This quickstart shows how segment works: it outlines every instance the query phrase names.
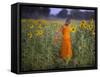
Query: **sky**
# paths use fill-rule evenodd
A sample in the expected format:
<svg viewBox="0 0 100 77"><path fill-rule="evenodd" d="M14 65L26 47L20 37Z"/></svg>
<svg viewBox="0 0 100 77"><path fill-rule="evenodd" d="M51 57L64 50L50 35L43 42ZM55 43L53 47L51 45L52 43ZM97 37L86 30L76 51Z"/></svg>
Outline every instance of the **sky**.
<svg viewBox="0 0 100 77"><path fill-rule="evenodd" d="M59 8L50 8L51 12L50 10L50 14L56 15L57 14L63 9ZM70 14L70 10L72 9L65 9L68 10L68 14Z"/></svg>
<svg viewBox="0 0 100 77"><path fill-rule="evenodd" d="M50 10L50 14L55 15L59 13L62 9L60 8L50 8L51 12ZM94 10L86 10L80 9L80 11L85 12L85 11L89 11L94 12ZM68 13L69 15L72 9L65 9L69 12Z"/></svg>

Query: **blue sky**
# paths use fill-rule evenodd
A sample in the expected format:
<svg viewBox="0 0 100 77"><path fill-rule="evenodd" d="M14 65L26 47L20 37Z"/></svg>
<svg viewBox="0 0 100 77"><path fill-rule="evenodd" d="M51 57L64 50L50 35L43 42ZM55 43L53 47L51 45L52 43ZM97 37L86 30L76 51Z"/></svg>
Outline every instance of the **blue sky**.
<svg viewBox="0 0 100 77"><path fill-rule="evenodd" d="M50 10L50 14L56 15L57 14L63 9L59 8L50 8L51 12ZM85 12L85 11L89 11L94 12L94 10L86 10L80 9L80 11ZM69 15L72 9L65 9L68 10L68 13Z"/></svg>
<svg viewBox="0 0 100 77"><path fill-rule="evenodd" d="M56 15L57 14L63 9L59 8L50 8L51 12L50 10L50 14ZM70 14L70 10L72 9L65 9L68 10L68 14Z"/></svg>

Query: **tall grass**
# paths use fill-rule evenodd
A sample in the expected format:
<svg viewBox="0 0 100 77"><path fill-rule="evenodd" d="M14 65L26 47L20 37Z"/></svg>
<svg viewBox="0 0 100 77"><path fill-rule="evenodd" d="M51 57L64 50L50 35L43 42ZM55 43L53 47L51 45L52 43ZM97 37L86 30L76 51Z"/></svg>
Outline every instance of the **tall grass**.
<svg viewBox="0 0 100 77"><path fill-rule="evenodd" d="M82 67L93 66L95 63L95 34L94 36L93 31L95 28L95 24L93 20L92 23L86 23L88 24L85 28L84 25L82 29L80 26L81 24L80 22L82 21L76 20L72 20L71 23L71 28L74 28L74 30L72 29L71 35L72 47L73 53L73 57L69 63L64 62L59 56L60 47L61 47L62 38L62 34L61 33L57 34L59 35L59 40L55 45L54 42L55 35L57 35L56 32L64 23L64 20L45 20L41 19L37 20L31 19L22 19L21 22L21 36L21 45L22 49L21 54L21 69L22 71L35 70L53 69L68 68ZM91 25L92 25L93 29L90 27L91 28L87 28Z"/></svg>

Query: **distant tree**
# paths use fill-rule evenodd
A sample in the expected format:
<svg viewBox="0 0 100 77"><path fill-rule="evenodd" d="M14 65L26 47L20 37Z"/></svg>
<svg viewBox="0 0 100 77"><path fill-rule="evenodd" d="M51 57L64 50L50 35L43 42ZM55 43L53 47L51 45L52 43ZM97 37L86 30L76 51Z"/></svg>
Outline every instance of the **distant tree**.
<svg viewBox="0 0 100 77"><path fill-rule="evenodd" d="M42 7L22 7L21 14L22 18L35 18L48 17L50 13L50 9L45 7L46 8Z"/></svg>
<svg viewBox="0 0 100 77"><path fill-rule="evenodd" d="M85 11L83 12L78 9L74 9L71 11L71 15L72 19L76 19L80 20L84 19L88 20L92 18L95 18L94 12L89 11L91 12L87 11Z"/></svg>
<svg viewBox="0 0 100 77"><path fill-rule="evenodd" d="M42 11L42 15L48 17L50 13L50 9L48 8L43 8Z"/></svg>
<svg viewBox="0 0 100 77"><path fill-rule="evenodd" d="M71 11L71 17L74 19L81 19L82 18L80 10L74 9Z"/></svg>
<svg viewBox="0 0 100 77"><path fill-rule="evenodd" d="M64 9L60 11L57 15L57 17L62 18L66 18L68 14L68 11Z"/></svg>

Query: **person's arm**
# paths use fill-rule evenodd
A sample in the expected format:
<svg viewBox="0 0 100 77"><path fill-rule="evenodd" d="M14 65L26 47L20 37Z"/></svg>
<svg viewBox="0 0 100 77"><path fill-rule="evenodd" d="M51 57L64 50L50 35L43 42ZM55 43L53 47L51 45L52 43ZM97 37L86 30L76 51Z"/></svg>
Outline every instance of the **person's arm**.
<svg viewBox="0 0 100 77"><path fill-rule="evenodd" d="M54 37L54 46L58 41L60 36L59 35L61 32L62 34L63 26L61 26L61 28L56 31Z"/></svg>
<svg viewBox="0 0 100 77"><path fill-rule="evenodd" d="M70 24L69 27L70 33L72 31L71 26Z"/></svg>
<svg viewBox="0 0 100 77"><path fill-rule="evenodd" d="M62 32L63 30L63 25L62 25L59 30L59 32Z"/></svg>

